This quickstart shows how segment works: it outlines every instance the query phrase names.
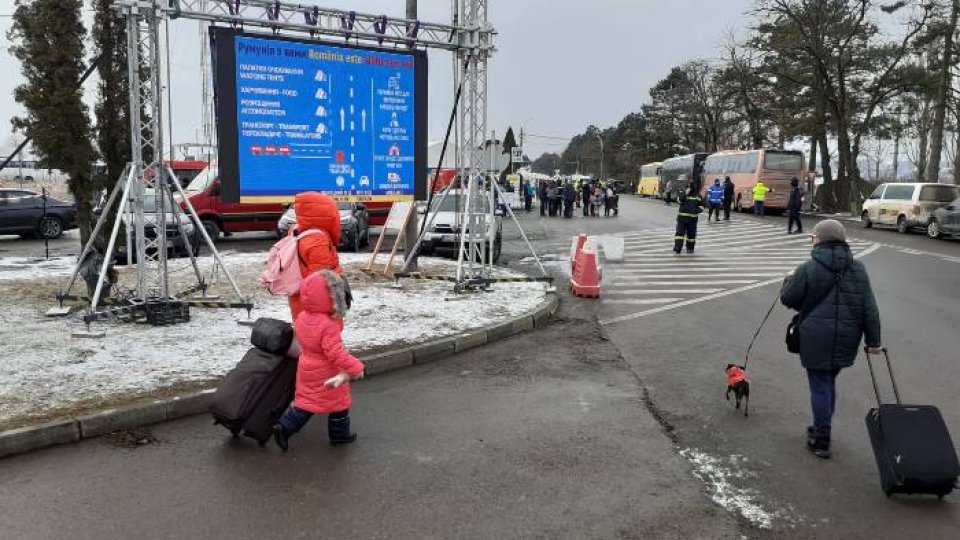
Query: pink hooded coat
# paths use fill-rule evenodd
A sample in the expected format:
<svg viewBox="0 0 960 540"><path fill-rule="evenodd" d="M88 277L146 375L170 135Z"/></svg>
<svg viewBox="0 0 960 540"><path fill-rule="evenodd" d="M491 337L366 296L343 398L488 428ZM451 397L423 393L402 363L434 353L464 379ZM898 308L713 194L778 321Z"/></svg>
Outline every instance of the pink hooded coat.
<svg viewBox="0 0 960 540"><path fill-rule="evenodd" d="M344 371L352 378L360 377L364 369L363 363L344 349L339 319L345 311L345 288L341 279L333 271L325 270L310 275L301 285L300 297L304 311L295 321L295 332L302 351L299 359L294 407L315 414L326 414L348 410L351 405L350 383L345 383L336 388L324 387L324 382Z"/></svg>

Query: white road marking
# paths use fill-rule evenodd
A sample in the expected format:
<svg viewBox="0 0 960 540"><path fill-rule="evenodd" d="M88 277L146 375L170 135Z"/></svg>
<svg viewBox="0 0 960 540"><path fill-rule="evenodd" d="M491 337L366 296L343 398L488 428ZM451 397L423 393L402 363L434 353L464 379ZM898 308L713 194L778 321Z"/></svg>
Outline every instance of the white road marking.
<svg viewBox="0 0 960 540"><path fill-rule="evenodd" d="M710 289L676 289L672 290L656 289L649 290L639 289L617 290L605 292L608 295L638 295L661 294L713 294L724 290L725 289L712 288Z"/></svg>
<svg viewBox="0 0 960 540"><path fill-rule="evenodd" d="M782 280L779 276L778 278L767 280L735 289L727 290L699 298L686 300L673 304L666 305L631 314L621 316L599 321L602 326L606 326L636 319L670 310L716 299L740 293L767 286ZM872 246L856 254L855 258L859 259L871 254L880 248L881 244L873 244Z"/></svg>
<svg viewBox="0 0 960 540"><path fill-rule="evenodd" d="M622 299L614 298L615 299L605 298L601 300L605 304L643 305L649 305L666 304L683 300L683 298L665 298L643 299L628 299L626 298Z"/></svg>
<svg viewBox="0 0 960 540"><path fill-rule="evenodd" d="M685 281L681 280L661 281L649 281L644 279L628 278L618 278L615 283L611 283L603 284L604 288L611 287L623 287L640 285L653 286L705 286L728 285L738 285L754 283L756 280L721 280L699 281Z"/></svg>

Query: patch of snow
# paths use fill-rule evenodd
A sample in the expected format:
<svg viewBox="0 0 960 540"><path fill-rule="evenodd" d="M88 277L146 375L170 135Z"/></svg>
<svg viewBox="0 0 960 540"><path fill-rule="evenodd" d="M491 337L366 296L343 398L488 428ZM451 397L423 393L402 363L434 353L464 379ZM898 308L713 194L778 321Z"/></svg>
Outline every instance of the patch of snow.
<svg viewBox="0 0 960 540"><path fill-rule="evenodd" d="M96 401L217 378L233 367L249 347L250 328L238 325L236 321L248 319L246 311L191 309L191 322L167 327L126 324L95 323L92 328L106 330L106 338L93 340L71 338L71 333L85 328L79 313L65 320L45 318L42 313L54 302L29 303L8 296L0 305L0 343L4 344L4 357L0 365L0 422L84 402ZM452 285L445 282L402 280L403 288L393 288L390 281L361 280L359 269L370 261L369 254L341 254L341 265L358 279L350 281L355 301L345 323L344 342L352 350L365 350L400 343L413 343L458 334L531 311L545 298L543 283L507 283L495 285L493 292L470 295L458 302L445 302ZM265 261L265 253L223 252L224 262L240 283L244 294L252 294L256 307L250 316L291 320L286 297L272 297L256 284ZM19 273L24 287L45 287L54 292L72 269L72 261L38 267L26 259L20 264L38 269ZM421 258L421 264L428 272L452 274L456 266L455 261ZM182 259L171 262L171 275L190 280L190 261ZM21 282L8 281L0 293L15 296ZM217 292L225 300L232 299L222 275ZM201 268L210 268L212 256L200 257ZM499 268L497 275L516 275ZM0 264L10 264L11 258L2 258Z"/></svg>
<svg viewBox="0 0 960 540"><path fill-rule="evenodd" d="M0 281L30 280L37 279L47 279L55 277L70 277L76 263L76 257L56 256L49 259L24 257L0 257Z"/></svg>
<svg viewBox="0 0 960 540"><path fill-rule="evenodd" d="M712 500L728 511L737 513L754 525L762 529L771 529L775 518L780 517L778 513L766 510L757 500L757 493L753 490L737 487L732 480L750 477L753 473L742 470L737 463L747 461L740 456L731 456L727 461L690 448L679 451L680 455L689 461L694 467L693 474L707 486Z"/></svg>

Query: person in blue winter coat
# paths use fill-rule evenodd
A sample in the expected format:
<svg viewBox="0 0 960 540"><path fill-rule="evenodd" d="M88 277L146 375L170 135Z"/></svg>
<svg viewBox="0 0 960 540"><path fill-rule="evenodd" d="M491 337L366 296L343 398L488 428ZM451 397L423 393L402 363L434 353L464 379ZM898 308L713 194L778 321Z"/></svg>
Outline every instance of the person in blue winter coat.
<svg viewBox="0 0 960 540"><path fill-rule="evenodd" d="M720 222L720 212L724 202L725 194L724 186L722 186L719 178L716 178L714 184L709 187L707 193L707 201L709 209L708 216L708 223L716 215L716 221Z"/></svg>
<svg viewBox="0 0 960 540"><path fill-rule="evenodd" d="M821 458L829 458L832 432L832 420L837 399L836 380L842 369L852 367L863 342L873 355L881 351L881 324L879 310L865 266L855 259L846 240L845 229L837 220L823 220L813 228L811 259L798 267L786 278L779 298L786 307L799 312L800 360L806 370L810 389L813 423L807 430L807 450Z"/></svg>

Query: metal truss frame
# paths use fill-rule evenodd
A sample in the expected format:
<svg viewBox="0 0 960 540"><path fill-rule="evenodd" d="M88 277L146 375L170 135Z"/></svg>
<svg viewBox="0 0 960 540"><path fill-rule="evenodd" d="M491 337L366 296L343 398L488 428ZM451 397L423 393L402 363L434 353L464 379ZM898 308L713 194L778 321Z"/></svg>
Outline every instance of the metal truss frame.
<svg viewBox="0 0 960 540"><path fill-rule="evenodd" d="M493 241L484 231L495 220L496 175L486 170L484 157L487 125L488 63L494 51L493 39L495 32L488 20L488 0L452 0L453 23L443 24L271 0L118 0L116 7L126 19L130 93L132 160L124 179L123 200L115 223L110 252L125 212L127 216L127 236L135 241L137 264L137 302L171 299L167 261L166 217L179 212L167 182L163 158L163 92L160 23L180 18L241 28L256 28L329 42L338 37L346 42L449 51L455 53L455 78L463 77L463 100L460 108L457 155L467 193L456 282L491 277ZM144 212L144 198L151 187L157 210L153 213ZM222 265L213 243L197 220L196 225L218 261ZM244 302L233 279L227 274L240 302ZM99 290L93 303L92 312L97 310ZM192 219L198 218L187 202ZM145 230L155 231L148 237Z"/></svg>

